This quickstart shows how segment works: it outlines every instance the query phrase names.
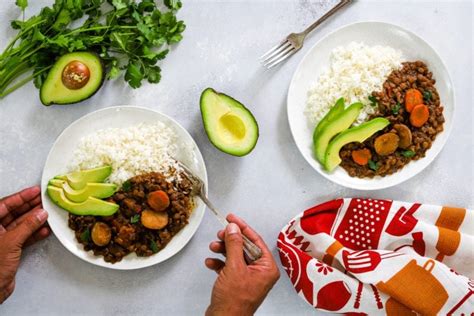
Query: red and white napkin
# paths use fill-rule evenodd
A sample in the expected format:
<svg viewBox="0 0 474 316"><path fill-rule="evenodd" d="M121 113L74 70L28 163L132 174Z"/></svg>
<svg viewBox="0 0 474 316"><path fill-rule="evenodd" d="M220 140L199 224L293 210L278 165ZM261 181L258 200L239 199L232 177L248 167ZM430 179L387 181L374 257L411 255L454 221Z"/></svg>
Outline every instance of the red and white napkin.
<svg viewBox="0 0 474 316"><path fill-rule="evenodd" d="M416 315L415 312L424 315L474 315L474 281L470 279L474 274L474 212L468 209L385 200L363 199L335 199L302 212L281 230L277 244L282 264L298 294L312 306L321 310L358 315L374 315L378 314L397 315Z"/></svg>

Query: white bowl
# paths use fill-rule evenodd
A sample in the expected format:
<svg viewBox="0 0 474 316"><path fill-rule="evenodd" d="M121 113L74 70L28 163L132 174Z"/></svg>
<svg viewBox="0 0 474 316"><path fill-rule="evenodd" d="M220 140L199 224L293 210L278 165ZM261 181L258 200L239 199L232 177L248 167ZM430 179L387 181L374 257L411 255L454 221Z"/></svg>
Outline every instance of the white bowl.
<svg viewBox="0 0 474 316"><path fill-rule="evenodd" d="M454 110L454 92L450 77L445 65L432 47L417 35L398 26L380 22L361 22L345 26L329 34L314 45L307 53L299 64L294 74L289 87L287 102L287 109L290 128L298 149L309 164L324 177L342 186L362 190L372 190L381 189L393 186L405 181L419 173L431 163L440 152L447 140L451 130ZM430 149L426 152L426 156L419 160L411 162L394 174L383 177L378 176L371 179L362 179L354 177L350 177L342 167L338 167L331 173L326 172L313 156L312 145L313 128L309 126L304 111L307 99L307 92L312 87L324 68L328 66L330 53L336 47L346 45L353 41L362 42L368 45L384 45L392 47L401 51L407 61L423 60L432 72L436 82L435 86L440 95L441 103L444 108L443 114L445 119L444 131L438 134Z"/></svg>
<svg viewBox="0 0 474 316"><path fill-rule="evenodd" d="M102 256L94 256L91 251L87 252L83 249L83 245L76 240L74 233L68 226L68 213L53 203L46 194L46 190L49 179L66 171L74 150L81 137L100 129L114 127L125 127L142 123L152 123L161 122L165 124L175 132L180 143L184 143L188 147L192 148L192 161L183 160L195 173L201 177L207 186L207 174L203 158L196 144L188 132L178 122L163 114L146 108L131 106L117 106L99 110L86 115L75 121L64 130L54 143L47 158L43 171L41 185L43 206L49 213L48 223L56 236L63 245L76 256L90 263L107 268L123 270L137 269L147 267L161 262L173 256L183 248L195 233L200 224L204 214L205 206L199 199L195 199L195 207L189 219L189 224L173 237L164 249L149 257L138 257L133 253L126 256L119 262L112 264L104 261Z"/></svg>

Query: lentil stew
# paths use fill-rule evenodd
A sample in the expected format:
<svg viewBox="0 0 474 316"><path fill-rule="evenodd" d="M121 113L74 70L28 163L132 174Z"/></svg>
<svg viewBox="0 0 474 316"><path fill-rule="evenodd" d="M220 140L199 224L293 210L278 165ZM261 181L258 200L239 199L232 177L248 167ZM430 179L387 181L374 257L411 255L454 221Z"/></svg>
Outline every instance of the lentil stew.
<svg viewBox="0 0 474 316"><path fill-rule="evenodd" d="M150 256L164 248L177 233L188 224L189 217L193 208L193 202L191 194L191 183L182 175L179 180L167 180L161 173L152 172L133 177L124 183L121 189L108 200L119 204L120 208L114 215L106 217L94 216L77 216L69 213L69 227L75 231L75 236L79 243L83 244L86 251L91 251L97 256L103 256L106 262L114 263L122 260L124 256L133 252L142 257ZM168 199L168 204L162 204L159 210L154 209L154 205L150 204L149 196L158 195L163 199Z"/></svg>
<svg viewBox="0 0 474 316"><path fill-rule="evenodd" d="M373 135L362 143L350 143L341 148L340 155L342 161L341 166L347 171L350 176L362 178L366 177L385 176L396 172L402 168L411 161L423 158L438 134L443 131L443 124L445 120L443 114L443 107L440 103L440 98L435 86L435 79L425 63L420 61L402 63L402 68L392 71L384 83L382 91L373 91L372 96L378 109L368 118L383 117L389 120L391 124L383 130ZM353 159L352 152L364 149L370 150L371 159L364 165L359 164Z"/></svg>

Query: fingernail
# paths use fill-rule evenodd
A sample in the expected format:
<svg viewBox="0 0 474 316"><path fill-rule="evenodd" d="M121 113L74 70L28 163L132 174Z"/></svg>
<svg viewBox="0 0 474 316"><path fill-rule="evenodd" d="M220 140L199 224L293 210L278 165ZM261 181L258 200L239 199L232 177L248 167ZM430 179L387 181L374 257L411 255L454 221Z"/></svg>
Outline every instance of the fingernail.
<svg viewBox="0 0 474 316"><path fill-rule="evenodd" d="M43 222L47 219L48 215L48 214L45 210L42 209L38 210L38 211L36 215L37 219L41 222Z"/></svg>
<svg viewBox="0 0 474 316"><path fill-rule="evenodd" d="M40 193L40 188L39 186L35 186L31 188L31 191L34 193L32 194L36 194Z"/></svg>
<svg viewBox="0 0 474 316"><path fill-rule="evenodd" d="M227 225L226 232L229 234L234 234L239 233L239 228L236 224L232 223L230 223Z"/></svg>

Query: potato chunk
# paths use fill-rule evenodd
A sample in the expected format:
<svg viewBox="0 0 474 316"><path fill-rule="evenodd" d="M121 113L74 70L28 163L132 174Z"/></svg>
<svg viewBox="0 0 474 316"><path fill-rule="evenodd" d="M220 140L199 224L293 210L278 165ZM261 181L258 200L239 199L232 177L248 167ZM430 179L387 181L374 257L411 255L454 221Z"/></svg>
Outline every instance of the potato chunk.
<svg viewBox="0 0 474 316"><path fill-rule="evenodd" d="M384 156L389 155L395 152L398 147L400 138L399 137L399 136L394 133L386 133L376 138L374 144L375 150L379 155Z"/></svg>
<svg viewBox="0 0 474 316"><path fill-rule="evenodd" d="M104 246L108 244L110 242L111 238L111 231L110 227L106 224L102 222L96 222L93 227L92 229L91 236L93 242L98 246Z"/></svg>
<svg viewBox="0 0 474 316"><path fill-rule="evenodd" d="M156 230L164 228L168 223L168 214L165 212L155 212L151 210L144 210L141 215L141 222L145 228Z"/></svg>

